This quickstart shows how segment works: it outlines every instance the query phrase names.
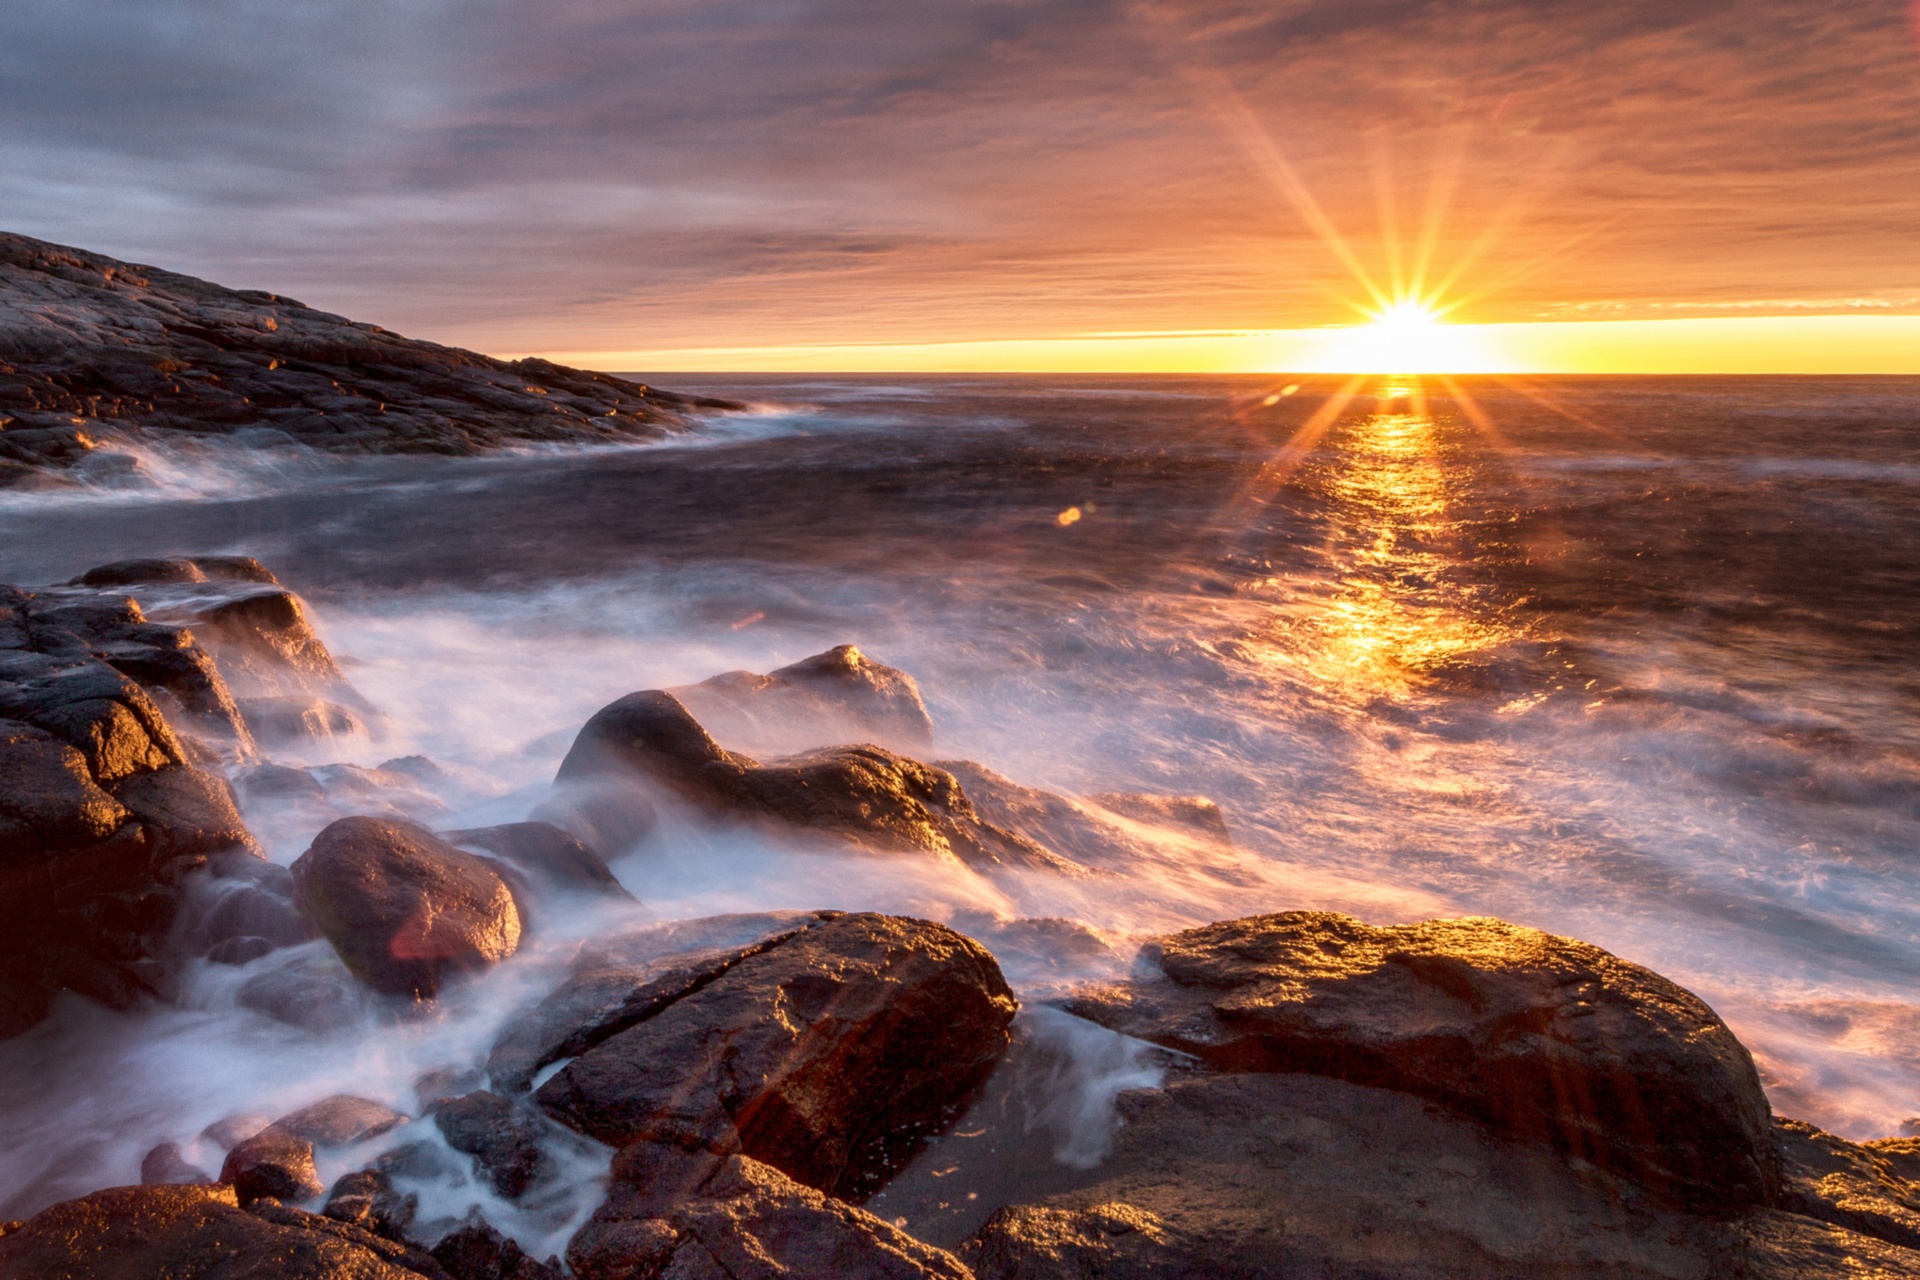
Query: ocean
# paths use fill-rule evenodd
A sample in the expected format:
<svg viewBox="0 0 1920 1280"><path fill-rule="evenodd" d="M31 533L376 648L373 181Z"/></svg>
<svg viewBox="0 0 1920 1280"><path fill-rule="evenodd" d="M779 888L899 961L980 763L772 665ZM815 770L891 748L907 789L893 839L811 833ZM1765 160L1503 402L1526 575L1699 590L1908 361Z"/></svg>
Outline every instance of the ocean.
<svg viewBox="0 0 1920 1280"><path fill-rule="evenodd" d="M1143 838L1115 874L1075 880L1033 871L990 879L928 861L791 847L755 831L674 827L612 862L651 920L787 908L879 909L954 921L1068 918L1095 930L1122 958L1151 934L1260 912L1331 908L1377 923L1484 914L1592 941L1706 998L1754 1053L1775 1109L1856 1139L1920 1129L1920 380L1891 378L797 377L655 374L656 385L745 401L668 444L451 457L323 458L213 444L143 452L140 477L108 471L91 487L0 496L0 580L34 586L130 555L256 555L306 598L320 633L378 712L373 734L280 757L307 766L424 754L445 770L425 816L444 829L520 819L539 802L576 729L620 694L778 666L847 642L917 678L937 726L933 759L971 759L1026 785L1082 795L1124 791L1210 796L1225 812L1232 843ZM0 1047L0 1218L133 1177L145 1148L237 1112L270 1115L338 1090L402 1099L419 1071L482 1059L496 1029L605 919L550 921L524 954L423 1017L304 1032L234 1005L232 971L208 965L178 1008L114 1015L69 999L48 1024ZM1043 1002L1099 963L1030 954L1009 963L1028 1034L1054 1040L1068 1062L1041 1117L1065 1162L1097 1160L1112 1090L1152 1078L1152 1067L1107 1033L1085 1035ZM427 1207L456 1217L466 1196L541 1255L592 1207L592 1194L509 1207L456 1186ZM244 812L276 861L297 858L325 817L254 798ZM561 1154L590 1173L606 1154L582 1143Z"/></svg>

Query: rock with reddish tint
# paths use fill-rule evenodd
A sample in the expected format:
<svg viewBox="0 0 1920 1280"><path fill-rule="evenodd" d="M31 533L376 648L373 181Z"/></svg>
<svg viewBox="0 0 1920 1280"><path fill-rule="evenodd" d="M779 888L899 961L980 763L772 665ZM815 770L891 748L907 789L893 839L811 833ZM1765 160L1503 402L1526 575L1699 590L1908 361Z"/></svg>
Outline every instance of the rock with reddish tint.
<svg viewBox="0 0 1920 1280"><path fill-rule="evenodd" d="M975 868L1035 868L1073 872L1080 868L1024 837L981 820L952 774L873 746L834 747L763 763L720 747L674 695L658 690L629 694L601 710L581 729L555 780L562 790L600 788L617 797L621 785L652 784L713 817L759 821L821 834L878 852L913 851L957 860Z"/></svg>
<svg viewBox="0 0 1920 1280"><path fill-rule="evenodd" d="M1193 1054L1219 1070L1312 1073L1410 1092L1456 1109L1514 1138L1544 1142L1688 1205L1727 1214L1772 1201L1779 1187L1769 1108L1750 1055L1705 1002L1656 974L1581 942L1483 917L1377 929L1333 912L1292 912L1216 924L1161 939L1142 950L1142 979L1087 991L1066 1004L1070 1011L1121 1032Z"/></svg>
<svg viewBox="0 0 1920 1280"><path fill-rule="evenodd" d="M547 1162L539 1143L537 1120L514 1100L483 1090L438 1102L434 1114L435 1124L452 1149L470 1155L499 1196L514 1200L526 1192L542 1174Z"/></svg>
<svg viewBox="0 0 1920 1280"><path fill-rule="evenodd" d="M406 1230L416 1216L418 1209L418 1193L399 1194L387 1173L376 1169L365 1169L341 1176L329 1191L321 1214L327 1218L354 1226L386 1239L404 1242Z"/></svg>
<svg viewBox="0 0 1920 1280"><path fill-rule="evenodd" d="M567 831L549 822L532 821L442 833L449 843L486 854L508 865L544 892L577 893L633 901L632 895L619 883L600 854Z"/></svg>
<svg viewBox="0 0 1920 1280"><path fill-rule="evenodd" d="M233 1187L156 1186L109 1189L51 1207L0 1238L0 1277L72 1280L390 1280L451 1280L428 1255L353 1227L262 1201L254 1213L239 1208Z"/></svg>
<svg viewBox="0 0 1920 1280"><path fill-rule="evenodd" d="M291 868L301 905L348 967L367 986L388 994L431 999L448 978L495 964L517 950L521 933L520 914L506 883L485 860L459 850L415 824L367 818L345 818L326 827Z"/></svg>
<svg viewBox="0 0 1920 1280"><path fill-rule="evenodd" d="M271 1127L243 1141L228 1152L220 1174L220 1182L232 1184L243 1206L265 1196L281 1201L306 1199L320 1194L325 1189L316 1172L313 1143Z"/></svg>
<svg viewBox="0 0 1920 1280"><path fill-rule="evenodd" d="M433 1246L432 1255L455 1280L563 1280L556 1258L549 1263L542 1263L525 1254L517 1242L504 1236L484 1221L467 1222Z"/></svg>
<svg viewBox="0 0 1920 1280"><path fill-rule="evenodd" d="M142 1185L206 1185L214 1181L210 1175L186 1160L178 1144L169 1142L157 1145L143 1158L140 1171Z"/></svg>
<svg viewBox="0 0 1920 1280"><path fill-rule="evenodd" d="M726 968L711 980L647 1010L647 1017L576 1057L536 1092L537 1102L552 1117L614 1147L666 1135L716 1151L741 1151L827 1193L857 1200L877 1188L920 1142L946 1125L991 1072L1007 1045L1015 1001L991 955L942 924L864 913L823 922Z"/></svg>
<svg viewBox="0 0 1920 1280"><path fill-rule="evenodd" d="M910 751L930 745L933 725L912 676L873 660L853 645L843 645L764 675L743 671L729 672L692 685L669 690L718 738L748 751L781 754L837 743L868 742Z"/></svg>
<svg viewBox="0 0 1920 1280"><path fill-rule="evenodd" d="M377 1101L351 1095L335 1095L297 1110L274 1121L270 1128L280 1133L323 1147L348 1145L386 1132L406 1122L409 1117Z"/></svg>
<svg viewBox="0 0 1920 1280"><path fill-rule="evenodd" d="M925 1244L867 1212L823 1194L750 1157L677 1152L654 1159L649 1151L645 1176L619 1180L611 1196L568 1244L567 1263L581 1280L655 1280L659 1277L726 1277L730 1280L782 1280L786 1277L832 1277L836 1280L972 1280L972 1273L953 1255Z"/></svg>

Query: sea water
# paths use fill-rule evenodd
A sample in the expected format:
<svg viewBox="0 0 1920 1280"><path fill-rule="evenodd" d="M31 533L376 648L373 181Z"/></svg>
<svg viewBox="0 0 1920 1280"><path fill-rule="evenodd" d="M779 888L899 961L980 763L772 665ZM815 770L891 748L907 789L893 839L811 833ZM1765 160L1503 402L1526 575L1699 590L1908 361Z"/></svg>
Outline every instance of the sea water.
<svg viewBox="0 0 1920 1280"><path fill-rule="evenodd" d="M1030 787L1210 796L1226 811L1231 845L1146 831L1096 880L1027 873L990 878L912 856L872 857L733 828L675 824L611 862L643 909L545 920L522 954L422 1016L302 1031L234 1004L235 970L204 965L178 1008L113 1014L68 997L46 1025L0 1047L0 1217L136 1177L141 1153L166 1139L217 1165L204 1125L239 1114L268 1117L342 1090L412 1108L416 1075L478 1063L505 1019L557 980L581 940L641 920L794 908L880 909L955 921L1066 918L1099 933L1119 964L1153 933L1260 912L1333 908L1377 924L1480 913L1583 938L1663 973L1708 1000L1753 1052L1776 1110L1861 1139L1920 1127L1920 380L1893 379L782 378L651 375L650 382L745 401L665 444L444 458L338 459L225 445L149 446L89 484L0 497L0 580L34 586L130 555L256 555L308 600L316 626L377 713L369 733L278 755L308 766L427 755L445 777L398 807L443 828L522 819L538 803L578 726L613 697L743 668L762 672L845 642L916 677L937 725L931 759L971 758ZM1026 954L1002 958L1033 1010L1020 1025L1061 1063L1032 1109L1064 1167L1098 1163L1115 1091L1157 1078L1136 1047L1040 1007L1062 984L1115 966ZM538 1253L558 1248L594 1201L604 1150L554 1140L572 1182L509 1207L458 1173L422 1184L424 1216L450 1222L475 1204ZM294 860L332 812L263 802L245 812L273 859ZM323 1161L331 1178L397 1138Z"/></svg>

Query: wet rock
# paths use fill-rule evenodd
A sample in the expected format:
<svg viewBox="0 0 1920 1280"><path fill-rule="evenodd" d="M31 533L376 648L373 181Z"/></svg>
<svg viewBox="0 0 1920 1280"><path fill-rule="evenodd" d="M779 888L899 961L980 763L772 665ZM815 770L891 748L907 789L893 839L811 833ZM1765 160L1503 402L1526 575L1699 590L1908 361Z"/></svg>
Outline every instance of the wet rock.
<svg viewBox="0 0 1920 1280"><path fill-rule="evenodd" d="M263 743L288 744L367 736L367 726L351 708L329 700L301 695L285 697L246 699L237 704L256 740Z"/></svg>
<svg viewBox="0 0 1920 1280"><path fill-rule="evenodd" d="M490 854L508 864L546 891L577 892L631 901L635 899L618 881L599 854L568 832L550 823L534 821L441 833L450 844Z"/></svg>
<svg viewBox="0 0 1920 1280"><path fill-rule="evenodd" d="M232 1280L448 1280L444 1271L427 1256L346 1225L262 1203L259 1214L240 1209L232 1187L117 1187L56 1205L0 1238L0 1275L11 1277L61 1277L65 1280L144 1280L149 1277L215 1277Z"/></svg>
<svg viewBox="0 0 1920 1280"><path fill-rule="evenodd" d="M932 740L932 722L912 676L872 660L854 645L843 645L764 675L739 670L670 690L715 736L747 750L780 754L844 742L872 742L907 750L925 748Z"/></svg>
<svg viewBox="0 0 1920 1280"><path fill-rule="evenodd" d="M277 584L277 578L257 560L250 557L212 556L211 557L134 559L119 561L93 568L74 579L70 585L100 587L179 583L201 583L215 580Z"/></svg>
<svg viewBox="0 0 1920 1280"><path fill-rule="evenodd" d="M510 1099L485 1091L476 1091L438 1103L434 1115L435 1124L452 1148L471 1156L499 1195L508 1199L518 1198L540 1177L545 1165L534 1118Z"/></svg>
<svg viewBox="0 0 1920 1280"><path fill-rule="evenodd" d="M202 954L218 963L243 964L278 949L317 939L318 931L295 904L292 880L287 868L257 858L216 857L188 891L178 943L193 954Z"/></svg>
<svg viewBox="0 0 1920 1280"><path fill-rule="evenodd" d="M301 905L352 972L375 991L430 999L448 976L492 965L512 954L519 944L521 925L518 910L505 882L485 861L447 845L425 829L411 824L366 818L344 818L328 826L291 868Z"/></svg>
<svg viewBox="0 0 1920 1280"><path fill-rule="evenodd" d="M143 1158L140 1171L142 1185L211 1185L214 1180L209 1174L188 1162L184 1157L178 1144L169 1142L157 1145Z"/></svg>
<svg viewBox="0 0 1920 1280"><path fill-rule="evenodd" d="M414 1083L415 1096L423 1111L431 1111L434 1106L442 1101L469 1093L485 1085L487 1081L485 1072L469 1067L447 1067L430 1070L421 1074Z"/></svg>
<svg viewBox="0 0 1920 1280"><path fill-rule="evenodd" d="M442 1239L432 1250L433 1256L455 1280L561 1280L562 1274L555 1259L550 1263L542 1263L525 1254L517 1243L483 1222L469 1222Z"/></svg>
<svg viewBox="0 0 1920 1280"><path fill-rule="evenodd" d="M1514 1137L1545 1142L1691 1206L1726 1213L1771 1202L1779 1186L1770 1111L1751 1058L1711 1008L1671 982L1587 944L1481 917L1376 929L1334 912L1292 912L1216 924L1159 940L1142 951L1143 980L1090 990L1066 1003L1070 1011L1124 1033L1193 1054L1220 1070L1306 1072L1397 1089L1442 1103Z"/></svg>
<svg viewBox="0 0 1920 1280"><path fill-rule="evenodd" d="M1013 867L1076 871L1075 865L1021 836L982 821L952 774L872 746L836 747L765 763L722 749L675 697L658 690L629 694L601 710L580 731L555 780L562 788L650 781L713 816L755 819L821 832L872 851L916 851L959 860L977 868Z"/></svg>
<svg viewBox="0 0 1920 1280"><path fill-rule="evenodd" d="M919 1142L945 1124L991 1071L1006 1046L1015 1002L990 954L941 924L877 915L850 915L819 924L739 962L574 1059L536 1092L537 1103L552 1117L612 1146L670 1133L715 1151L740 1151L830 1194L856 1199L876 1189Z"/></svg>
<svg viewBox="0 0 1920 1280"><path fill-rule="evenodd" d="M652 926L596 940L582 950L560 987L519 1010L507 1021L488 1058L487 1072L495 1088L513 1092L526 1091L540 1068L585 1051L657 1013L665 1005L699 988L739 962L839 913L779 912L713 917Z"/></svg>
<svg viewBox="0 0 1920 1280"><path fill-rule="evenodd" d="M182 765L134 775L115 788L115 798L153 833L154 855L170 863L236 849L252 852L257 848L239 814L232 788L223 777Z"/></svg>
<svg viewBox="0 0 1920 1280"><path fill-rule="evenodd" d="M319 1195L324 1189L315 1170L313 1143L270 1127L240 1143L228 1152L220 1174L220 1182L232 1184L243 1206L264 1196L279 1200L300 1200Z"/></svg>
<svg viewBox="0 0 1920 1280"><path fill-rule="evenodd" d="M281 1117L270 1126L276 1132L322 1147L348 1145L386 1132L406 1122L409 1117L377 1101L350 1095L335 1095Z"/></svg>
<svg viewBox="0 0 1920 1280"><path fill-rule="evenodd" d="M365 1169L342 1176L329 1191L322 1213L327 1218L346 1223L384 1238L404 1243L406 1230L418 1212L418 1196L414 1193L401 1194L396 1191L389 1176L378 1169Z"/></svg>
<svg viewBox="0 0 1920 1280"><path fill-rule="evenodd" d="M1783 1165L1782 1209L1913 1250L1920 1250L1920 1140L1896 1139L1856 1144L1796 1120L1776 1119L1774 1135Z"/></svg>
<svg viewBox="0 0 1920 1280"><path fill-rule="evenodd" d="M974 761L944 760L935 763L958 780L983 820L1019 834L1065 857L1089 866L1114 867L1130 861L1142 853L1142 837L1111 818L1115 814L1186 839L1198 836L1216 844L1227 840L1225 825L1217 805L1205 798L1110 794L1094 798L1090 804L1044 790L1026 787Z"/></svg>
<svg viewBox="0 0 1920 1280"><path fill-rule="evenodd" d="M245 980L236 995L237 1004L276 1020L316 1032L329 1032L349 1025L361 1014L363 990L330 949L305 946L288 951Z"/></svg>
<svg viewBox="0 0 1920 1280"><path fill-rule="evenodd" d="M1399 1280L1536 1280L1540 1277L1691 1280L1920 1275L1920 1254L1793 1214L1759 1210L1731 1218L1696 1214L1544 1145L1504 1139L1476 1122L1407 1094L1319 1076L1257 1074L1202 1077L1122 1094L1114 1150L1079 1188L1000 1208L961 1253L982 1280L1053 1280L1124 1276L1148 1280L1226 1276L1257 1280L1312 1276L1391 1276Z"/></svg>
<svg viewBox="0 0 1920 1280"><path fill-rule="evenodd" d="M686 428L691 407L742 408L735 402L674 395L621 378L531 359L510 362L408 338L259 291L233 291L198 279L16 235L0 236L0 381L14 425L0 442L1 479L12 484L73 473L104 438L228 435L237 441L341 452L470 454L514 442L626 442L661 438Z"/></svg>
<svg viewBox="0 0 1920 1280"><path fill-rule="evenodd" d="M953 1255L924 1244L871 1214L805 1186L752 1157L685 1151L670 1144L641 1143L618 1157L613 1193L569 1243L566 1261L581 1280L650 1280L654 1277L730 1277L734 1280L767 1280L788 1276L829 1276L850 1280L971 1280L971 1273Z"/></svg>

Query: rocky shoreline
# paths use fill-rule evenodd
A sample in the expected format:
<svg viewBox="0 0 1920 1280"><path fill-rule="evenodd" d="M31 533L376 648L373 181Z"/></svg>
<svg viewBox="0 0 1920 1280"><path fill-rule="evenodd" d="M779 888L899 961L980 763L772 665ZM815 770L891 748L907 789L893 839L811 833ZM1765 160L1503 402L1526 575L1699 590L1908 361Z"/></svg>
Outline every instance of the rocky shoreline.
<svg viewBox="0 0 1920 1280"><path fill-rule="evenodd" d="M1220 810L1199 797L1117 795L1081 800L1022 786L971 761L922 761L933 727L913 679L846 645L783 669L622 696L581 726L547 800L518 823L439 831L385 802L436 769L417 756L370 768L276 764L275 750L363 734L380 713L353 689L294 595L257 561L223 557L121 562L55 587L0 589L0 1034L27 1033L64 991L122 1010L174 999L197 967L229 966L249 1008L321 1036L343 1007L377 1006L402 1019L495 976L547 922L586 908L615 920L510 1017L481 1055L420 1076L408 1097L316 1097L278 1118L234 1116L200 1133L159 1133L124 1181L0 1227L0 1277L169 1276L629 1280L788 1276L1048 1280L1106 1277L1655 1277L1920 1275L1920 1139L1854 1143L1772 1113L1750 1055L1710 1007L1671 981L1589 944L1481 917L1378 928L1325 911L1250 915L1150 940L1126 971L1105 940L1070 922L961 915L948 922L828 909L652 923L606 864L670 820L728 824L872 859L925 859L993 878L1113 876L1129 830L1230 841ZM1021 1079L1050 1068L1033 1019L1041 1014L1152 1056L1157 1085L1121 1091L1111 1149L1070 1166L1021 1167L1034 1125L1016 1103ZM475 1212L454 1221L423 1212L416 1188L455 1162L503 1203L534 1202L572 1176L571 1148L612 1160L562 1255L537 1259ZM329 819L290 869L264 859L236 801L247 795L308 805ZM1013 981L1051 955L1104 953L1113 978L1033 985L1024 1014ZM326 1186L318 1170L344 1153L354 1167ZM329 965L278 963L324 951Z"/></svg>
<svg viewBox="0 0 1920 1280"><path fill-rule="evenodd" d="M139 462L124 446L222 439L252 449L309 449L327 452L470 454L509 445L634 442L661 439L686 429L697 409L740 409L734 402L679 395L616 377L533 359L510 361L408 338L264 291L227 289L189 276L0 232L0 488L123 479Z"/></svg>

